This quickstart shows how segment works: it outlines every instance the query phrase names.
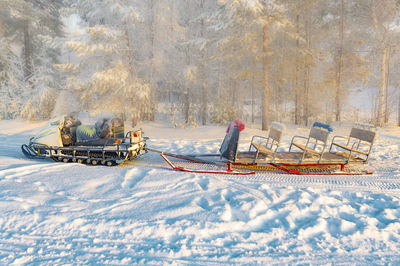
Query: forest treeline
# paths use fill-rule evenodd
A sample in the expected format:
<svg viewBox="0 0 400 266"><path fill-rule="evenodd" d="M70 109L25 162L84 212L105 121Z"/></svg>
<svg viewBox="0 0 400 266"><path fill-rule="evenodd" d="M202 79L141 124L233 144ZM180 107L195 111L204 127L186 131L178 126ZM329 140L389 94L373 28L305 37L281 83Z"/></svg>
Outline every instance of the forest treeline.
<svg viewBox="0 0 400 266"><path fill-rule="evenodd" d="M71 111L108 112L122 114L134 124L139 120L168 119L176 125L191 125L213 123L225 123L235 118L262 124L263 129L267 129L270 121L281 121L307 125L316 120L327 122L351 120L371 123L381 126L391 121L400 122L399 64L400 22L400 0L218 0L0 0L0 118L47 119L56 113ZM353 105L362 100L363 104Z"/></svg>

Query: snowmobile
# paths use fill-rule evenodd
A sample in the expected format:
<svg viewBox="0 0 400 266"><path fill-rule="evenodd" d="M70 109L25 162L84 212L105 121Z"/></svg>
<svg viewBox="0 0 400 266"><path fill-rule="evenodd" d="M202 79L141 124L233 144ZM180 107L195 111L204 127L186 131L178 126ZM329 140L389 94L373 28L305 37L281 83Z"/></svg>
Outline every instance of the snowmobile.
<svg viewBox="0 0 400 266"><path fill-rule="evenodd" d="M21 147L23 153L29 158L50 158L55 161L62 162L74 162L95 165L100 164L110 166L117 165L127 160L131 160L147 152L145 151L147 137L143 137L143 130L129 131L124 135L124 124L122 119L118 118L103 118L98 121L93 126L83 125L76 116L70 115L64 116L60 119L52 119L36 136L31 138L28 145L24 144Z"/></svg>

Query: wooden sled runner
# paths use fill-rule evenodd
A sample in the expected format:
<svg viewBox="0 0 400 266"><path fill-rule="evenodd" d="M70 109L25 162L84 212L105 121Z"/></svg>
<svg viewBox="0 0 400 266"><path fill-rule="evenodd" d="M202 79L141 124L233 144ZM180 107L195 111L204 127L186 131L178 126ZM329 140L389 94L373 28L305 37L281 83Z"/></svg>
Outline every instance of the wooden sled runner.
<svg viewBox="0 0 400 266"><path fill-rule="evenodd" d="M278 151L283 131L283 126L273 123L267 137L259 136L254 136L251 141L248 152L239 152L238 147L240 132L244 129L244 125L240 120L236 120L229 125L225 138L220 148L220 154L206 154L180 155L147 148L148 151L158 152L171 168L178 171L196 173L240 175L251 175L257 173L280 173L302 175L365 175L373 173L353 167L357 165L366 164L375 138L375 132L356 128L352 129L349 137L334 137L328 152L325 152L329 135L332 130L329 125L316 122L311 129L308 137L297 136L293 138L288 152ZM337 142L339 138L347 141L345 143ZM292 151L295 147L298 151Z"/></svg>

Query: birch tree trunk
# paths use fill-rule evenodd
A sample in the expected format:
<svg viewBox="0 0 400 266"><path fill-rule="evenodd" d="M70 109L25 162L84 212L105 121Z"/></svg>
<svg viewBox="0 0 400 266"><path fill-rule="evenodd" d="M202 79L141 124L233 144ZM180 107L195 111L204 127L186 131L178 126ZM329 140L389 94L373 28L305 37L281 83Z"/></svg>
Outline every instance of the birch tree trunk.
<svg viewBox="0 0 400 266"><path fill-rule="evenodd" d="M201 89L202 93L201 94L201 115L202 125L206 125L207 123L207 103L208 99L206 83L205 66L204 67L205 61L204 63L205 56L205 52L203 48L201 52L200 65ZM200 27L200 37L203 38L204 36L204 18L201 18ZM204 8L204 0L200 0L200 8L203 12Z"/></svg>
<svg viewBox="0 0 400 266"><path fill-rule="evenodd" d="M30 81L29 80L33 73L32 64L32 57L31 59L32 53L30 38L29 25L29 24L28 20L24 20L23 32L24 36L24 77L26 81Z"/></svg>
<svg viewBox="0 0 400 266"><path fill-rule="evenodd" d="M400 96L399 94L398 108L398 125L400 128Z"/></svg>
<svg viewBox="0 0 400 266"><path fill-rule="evenodd" d="M308 122L310 114L309 100L310 86L310 66L311 56L312 55L308 54L305 59L304 72L304 104L304 121L306 126L308 126ZM309 16L307 15L306 14L305 24L305 28L307 47L308 51L311 51L311 24L309 20Z"/></svg>
<svg viewBox="0 0 400 266"><path fill-rule="evenodd" d="M2 16L0 16L0 39L3 35L3 25Z"/></svg>
<svg viewBox="0 0 400 266"><path fill-rule="evenodd" d="M184 84L185 87L186 85L186 91L184 101L184 111L185 123L187 124L189 123L190 109L190 104L191 100L190 95L190 87L189 89L190 83L189 85L188 79L185 79ZM190 64L189 48L188 45L185 49L185 53L186 59L185 57L186 62L186 66L189 66Z"/></svg>
<svg viewBox="0 0 400 266"><path fill-rule="evenodd" d="M126 22L125 21L124 27L125 27L124 31L126 44L127 48L128 69L129 77L128 82L133 83L134 81L134 67L131 42L129 35L128 26ZM140 111L140 105L137 101L135 93L134 92L130 95L133 106L137 106L139 110L138 109L135 113L134 111L131 118L131 122L132 128L136 126L141 114Z"/></svg>
<svg viewBox="0 0 400 266"><path fill-rule="evenodd" d="M308 126L309 115L309 91L310 81L309 83L310 75L310 71L308 66L306 66L304 72L305 70L304 79L304 121L306 126Z"/></svg>
<svg viewBox="0 0 400 266"><path fill-rule="evenodd" d="M208 98L206 85L204 80L202 83L202 105L201 109L202 125L206 125L207 123L207 104Z"/></svg>
<svg viewBox="0 0 400 266"><path fill-rule="evenodd" d="M344 0L341 0L341 18L340 22L339 35L340 43L338 51L337 67L336 80L336 94L335 98L336 110L336 121L340 121L341 119L341 114L342 100L341 102L343 87L342 77L343 75L343 54L344 44L343 46L344 38L343 34L344 32Z"/></svg>
<svg viewBox="0 0 400 266"><path fill-rule="evenodd" d="M154 4L154 0L150 0L149 2L150 16L149 29L150 27L150 75L149 80L151 92L150 91L151 99L151 111L149 119L150 121L154 121L155 117L155 103L156 99L154 89L155 85L154 78L154 37L155 33L154 28L155 30L154 23L155 17Z"/></svg>
<svg viewBox="0 0 400 266"><path fill-rule="evenodd" d="M269 26L267 23L263 28L263 62L264 84L264 90L262 96L262 130L268 130L269 128L268 120L269 114L269 85L268 64L268 60L267 55L269 44Z"/></svg>
<svg viewBox="0 0 400 266"><path fill-rule="evenodd" d="M187 124L189 123L189 119L190 103L190 98L189 93L190 95L189 88L187 88L185 93L184 94L184 111L185 123Z"/></svg>
<svg viewBox="0 0 400 266"><path fill-rule="evenodd" d="M372 100L373 106L371 117L371 121L373 121L373 124L376 125L377 125L378 121L377 112L378 114L378 102L377 98L373 98Z"/></svg>
<svg viewBox="0 0 400 266"><path fill-rule="evenodd" d="M232 105L235 107L233 108L238 108L239 106L239 97L238 86L237 82L238 83L236 78L233 78L231 81L232 91L231 89L232 95Z"/></svg>
<svg viewBox="0 0 400 266"><path fill-rule="evenodd" d="M390 46L387 55L387 72L386 76L385 95L385 116L384 120L385 124L389 122L389 99L388 101L389 96L389 92L390 76L390 65L391 49Z"/></svg>
<svg viewBox="0 0 400 266"><path fill-rule="evenodd" d="M252 84L251 89L251 122L253 125L255 121L254 112L255 98L254 87ZM253 78L254 80L254 75ZM254 82L253 83L254 85Z"/></svg>
<svg viewBox="0 0 400 266"><path fill-rule="evenodd" d="M128 27L126 23L125 26L125 32L124 30L126 43L127 48L128 66L129 78L130 82L133 82L134 76L134 66L132 52L133 52L129 35Z"/></svg>
<svg viewBox="0 0 400 266"><path fill-rule="evenodd" d="M381 85L378 96L378 109L377 126L383 127L384 123L384 101L385 97L386 77L386 72L387 52L387 48L385 47L382 52L382 56L381 73L382 77L381 78Z"/></svg>
<svg viewBox="0 0 400 266"><path fill-rule="evenodd" d="M297 14L296 17L296 31L297 35L296 40L296 49L295 68L295 123L297 126L300 122L300 116L301 118L300 109L301 111L300 104L300 98L299 79L299 45L300 47L299 40L299 33L300 35L299 26L299 18L299 14Z"/></svg>

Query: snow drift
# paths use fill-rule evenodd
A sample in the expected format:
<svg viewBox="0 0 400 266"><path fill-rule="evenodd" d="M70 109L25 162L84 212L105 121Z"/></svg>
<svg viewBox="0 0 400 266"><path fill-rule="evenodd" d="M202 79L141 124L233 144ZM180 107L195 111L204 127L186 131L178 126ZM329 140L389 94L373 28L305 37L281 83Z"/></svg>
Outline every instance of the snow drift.
<svg viewBox="0 0 400 266"><path fill-rule="evenodd" d="M14 121L0 121L0 264L64 264L68 263L91 264L164 264L168 263L213 264L326 263L399 263L400 240L400 131L395 128L379 129L370 164L375 173L371 176L303 176L285 175L223 176L174 172L168 168L157 154L148 154L124 167L87 166L73 163L66 164L47 161L28 160L21 154L19 146L40 129L43 123L27 124ZM160 124L147 124L141 126L150 138L149 146L173 152L186 153L217 152L226 128L212 126L195 129L173 129ZM244 130L239 149L245 149L253 133L263 134L258 129ZM287 129L283 142L287 145L293 132L306 133L309 129L291 127ZM342 128L343 133L347 134L350 128Z"/></svg>

